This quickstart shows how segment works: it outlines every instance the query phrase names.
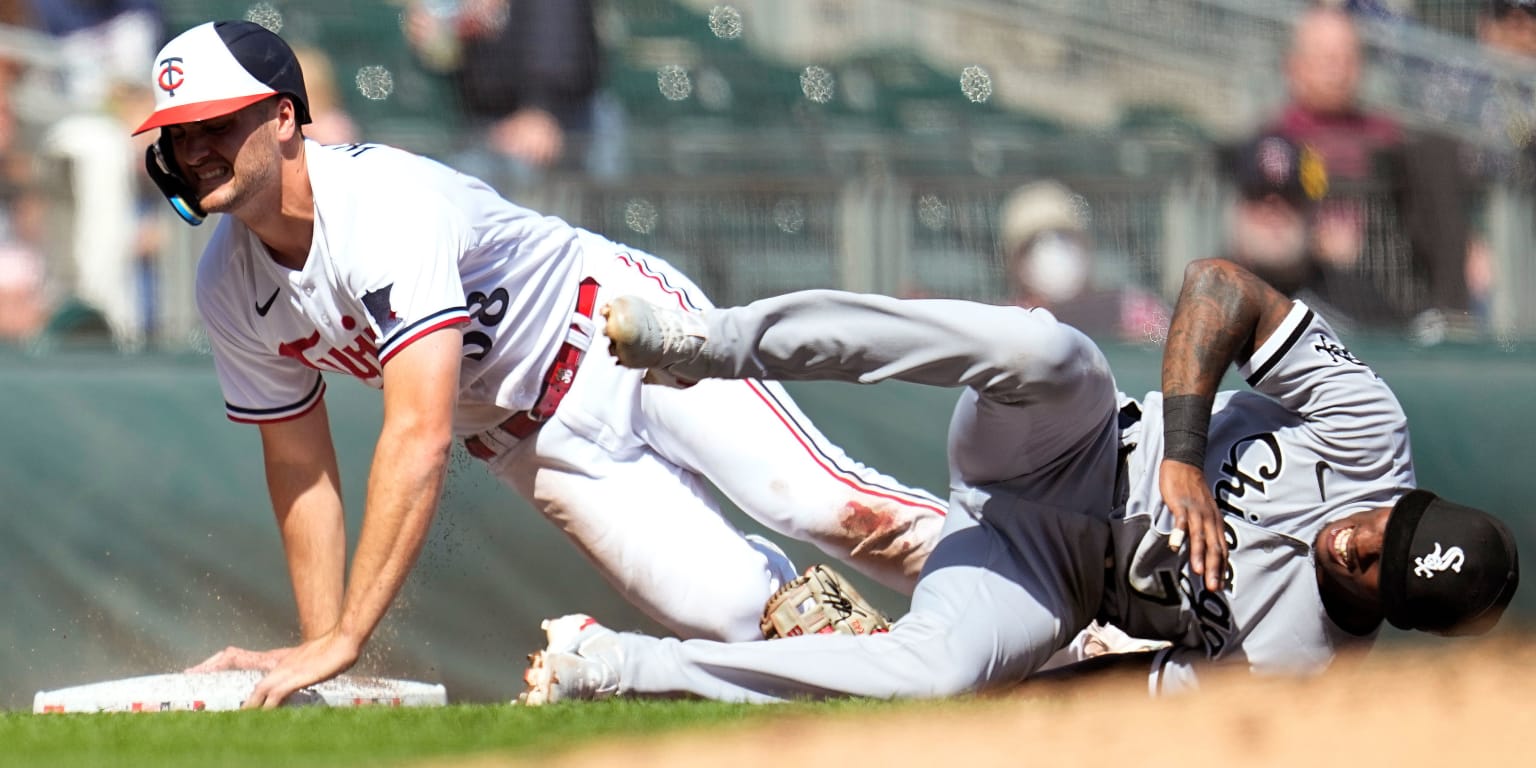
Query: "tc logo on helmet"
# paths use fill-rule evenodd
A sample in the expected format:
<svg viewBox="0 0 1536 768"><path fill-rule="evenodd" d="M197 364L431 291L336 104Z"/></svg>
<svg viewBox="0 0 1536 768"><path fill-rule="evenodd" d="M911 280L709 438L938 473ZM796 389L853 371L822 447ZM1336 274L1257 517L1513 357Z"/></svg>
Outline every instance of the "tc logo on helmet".
<svg viewBox="0 0 1536 768"><path fill-rule="evenodd" d="M170 57L160 61L161 68L158 75L157 85L169 95L174 97L176 89L182 86L185 80L184 71L179 65L183 60L179 57Z"/></svg>

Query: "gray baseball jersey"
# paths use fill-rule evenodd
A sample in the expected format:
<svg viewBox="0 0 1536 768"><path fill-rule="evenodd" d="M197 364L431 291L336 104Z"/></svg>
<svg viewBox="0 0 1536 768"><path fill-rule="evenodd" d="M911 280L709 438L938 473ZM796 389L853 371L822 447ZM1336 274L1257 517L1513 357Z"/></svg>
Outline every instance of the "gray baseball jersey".
<svg viewBox="0 0 1536 768"><path fill-rule="evenodd" d="M1196 665L1204 660L1246 662L1256 673L1314 671L1325 668L1342 645L1369 642L1375 635L1351 636L1327 617L1315 582L1312 543L1327 522L1365 510L1391 505L1414 484L1406 418L1388 386L1344 347L1326 322L1299 302L1269 339L1239 371L1254 391L1222 393L1213 412L1205 472L1224 520L1230 555L1231 581L1219 594L1205 590L1202 579L1191 576L1187 550L1175 553L1166 544L1174 519L1160 496L1158 467L1162 448L1161 395L1148 394L1141 423L1123 436L1134 448L1128 458L1129 495L1123 514L1112 519L1116 572L1107 590L1106 605L1114 621L1132 635L1169 639L1175 646L1159 655L1151 681L1154 689L1177 689L1194 684Z"/></svg>
<svg viewBox="0 0 1536 768"><path fill-rule="evenodd" d="M1173 523L1157 489L1161 442L1160 397L1151 394L1141 417L1117 391L1102 354L1088 339L1047 312L952 301L909 301L813 290L705 313L709 341L698 359L669 369L680 375L910 382L963 388L950 425L951 513L914 593L911 610L882 635L820 635L741 645L620 635L619 689L641 694L691 693L715 699L762 701L833 694L885 697L940 696L1014 683L1038 669L1098 613L1107 611L1134 633L1175 643L1157 661L1163 687L1192 684L1198 660L1245 661L1257 671L1319 670L1349 638L1325 615L1316 584L1310 543L1323 524L1344 514L1392 503L1412 479L1403 415L1389 389L1343 347L1325 323L1300 303L1241 371L1256 391L1222 395L1213 421L1207 470L1232 540L1233 585L1217 594L1191 589L1186 552L1175 554L1165 544Z"/></svg>

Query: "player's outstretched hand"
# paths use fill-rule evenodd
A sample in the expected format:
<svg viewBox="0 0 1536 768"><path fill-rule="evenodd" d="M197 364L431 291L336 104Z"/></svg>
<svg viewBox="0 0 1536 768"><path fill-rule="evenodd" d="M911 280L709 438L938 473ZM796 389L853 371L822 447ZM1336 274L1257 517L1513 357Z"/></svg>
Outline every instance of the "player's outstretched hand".
<svg viewBox="0 0 1536 768"><path fill-rule="evenodd" d="M301 689L330 679L350 668L360 655L361 645L333 631L288 650L290 650L278 665L263 677L243 705L244 709L260 708L267 709L276 708L291 694Z"/></svg>
<svg viewBox="0 0 1536 768"><path fill-rule="evenodd" d="M233 646L229 646L196 665L185 670L188 673L204 673L231 670L253 670L268 672L277 666L294 649L290 647L274 649L266 651L254 651Z"/></svg>
<svg viewBox="0 0 1536 768"><path fill-rule="evenodd" d="M1187 533L1191 568L1194 574L1203 577L1207 591L1220 591L1227 571L1228 551L1220 512L1217 508L1201 469L1180 461L1162 460L1160 467L1160 492L1165 503L1174 516L1175 529L1170 538L1170 545L1176 549L1181 546L1183 538Z"/></svg>

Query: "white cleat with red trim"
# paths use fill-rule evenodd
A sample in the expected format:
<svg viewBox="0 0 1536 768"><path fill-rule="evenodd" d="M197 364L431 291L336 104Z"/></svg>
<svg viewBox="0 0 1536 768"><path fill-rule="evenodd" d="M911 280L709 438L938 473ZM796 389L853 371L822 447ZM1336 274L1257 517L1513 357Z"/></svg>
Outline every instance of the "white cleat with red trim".
<svg viewBox="0 0 1536 768"><path fill-rule="evenodd" d="M539 706L562 701L606 699L619 693L617 665L621 657L617 634L586 614L573 614L540 622L547 637L547 647L529 656L530 665L524 676L527 690L518 696L518 703L529 706Z"/></svg>
<svg viewBox="0 0 1536 768"><path fill-rule="evenodd" d="M686 387L696 383L696 378L681 376L670 369L674 366L690 363L699 356L708 337L702 318L695 313L658 306L636 296L619 296L601 309L605 322L605 332L610 341L610 353L625 367L647 369L646 382Z"/></svg>

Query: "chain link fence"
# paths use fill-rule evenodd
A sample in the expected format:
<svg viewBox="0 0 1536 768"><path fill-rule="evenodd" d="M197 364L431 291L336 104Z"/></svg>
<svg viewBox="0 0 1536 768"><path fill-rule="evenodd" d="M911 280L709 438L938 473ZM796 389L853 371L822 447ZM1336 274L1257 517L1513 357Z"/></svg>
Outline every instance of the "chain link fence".
<svg viewBox="0 0 1536 768"><path fill-rule="evenodd" d="M1277 71L1299 3L1228 0L738 0L613 0L597 3L605 95L622 119L609 171L557 170L536 179L493 178L511 199L676 262L723 304L789 290L831 286L913 296L952 296L999 302L1012 299L999 233L1002 198L1022 184L1056 178L1082 197L1098 285L1137 287L1171 302L1185 261L1223 253L1231 195L1218 157L1222 145L1249 128L1284 95ZM1458 139L1470 165L1485 169L1464 202L1496 276L1479 309L1487 336L1506 339L1536 336L1536 313L1523 298L1536 293L1532 196L1524 143L1536 123L1535 66L1490 57L1470 39L1480 4L1416 3L1417 19L1363 19L1370 71L1365 97L1409 126L1430 126ZM112 316L120 347L199 348L199 331L190 293L196 258L212 226L188 229L166 212L128 160L136 201L115 215L91 202L81 185L97 182L71 170L100 166L83 154L61 155L51 149L66 117L106 112L59 100L46 84L61 76L63 62L37 34L0 30L0 51L27 64L15 101L51 223L39 246L51 283L50 303L61 307L97 269L81 252L118 215L149 223L126 235L152 241L120 280L132 309ZM348 114L360 138L390 143L454 162L472 141L447 79L425 66L406 42L401 23L413 0L342 0L321 4L282 0L163 0L165 35L212 17L248 18L275 28L305 51L322 53L338 106ZM1410 306L1435 289L1412 265L1408 226L1396 189L1371 182L1334 189L1353 198L1361 222L1359 271L1395 302ZM567 153L585 154L588 146L574 138Z"/></svg>

